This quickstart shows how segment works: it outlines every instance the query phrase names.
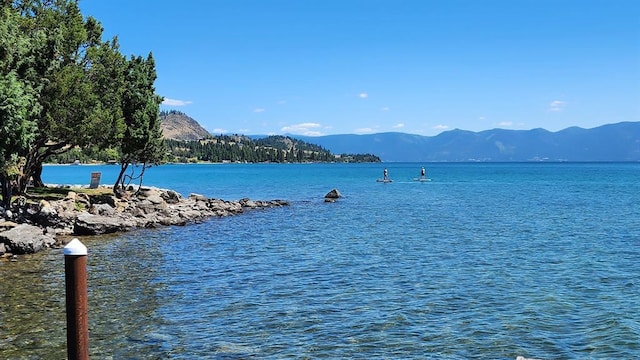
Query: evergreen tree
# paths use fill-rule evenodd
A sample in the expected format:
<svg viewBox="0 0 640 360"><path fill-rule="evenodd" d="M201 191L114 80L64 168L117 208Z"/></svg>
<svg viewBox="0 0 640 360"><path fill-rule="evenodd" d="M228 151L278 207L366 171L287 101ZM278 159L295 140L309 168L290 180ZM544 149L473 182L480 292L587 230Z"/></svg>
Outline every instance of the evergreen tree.
<svg viewBox="0 0 640 360"><path fill-rule="evenodd" d="M33 118L40 108L37 102L37 91L28 80L20 77L28 71L28 60L32 51L32 43L26 34L19 29L20 16L14 9L3 5L0 9L0 185L4 208L10 208L13 184L21 173L21 169L24 164L24 157L30 142L34 138L36 131L36 124Z"/></svg>
<svg viewBox="0 0 640 360"><path fill-rule="evenodd" d="M145 169L158 164L163 160L165 153L165 147L160 126L159 108L162 98L155 93L154 83L156 79L155 63L151 53L146 59L139 56L131 58L127 63L127 70L125 74L125 81L126 87L122 97L122 112L124 120L125 128L120 144L121 157L120 158L121 170L114 185L114 192L118 193L118 189L123 189L126 182L135 179L139 179L141 184ZM135 167L129 168L133 164L141 164L140 174L135 175ZM131 175L125 175L126 169L131 169Z"/></svg>
<svg viewBox="0 0 640 360"><path fill-rule="evenodd" d="M102 27L98 21L90 17L84 20L76 1L68 0L34 1L18 0L12 4L21 14L21 30L33 40L34 50L24 78L33 84L39 84L38 100L40 105L40 110L36 118L38 131L30 146L20 183L21 191L26 187L27 179L33 177L35 186L43 186L41 175L43 161L51 155L66 152L76 146L86 146L95 140L95 134L104 134L104 124L96 120L102 118L96 115L96 111L105 111L108 106L100 106L102 92L95 88L90 74L95 58L91 58L92 50L101 45Z"/></svg>

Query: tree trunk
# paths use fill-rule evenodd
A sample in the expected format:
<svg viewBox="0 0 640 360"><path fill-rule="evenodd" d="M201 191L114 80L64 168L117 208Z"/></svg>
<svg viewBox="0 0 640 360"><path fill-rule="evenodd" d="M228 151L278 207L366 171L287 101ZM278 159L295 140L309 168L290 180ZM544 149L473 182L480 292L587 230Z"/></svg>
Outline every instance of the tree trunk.
<svg viewBox="0 0 640 360"><path fill-rule="evenodd" d="M35 169L33 170L33 174L31 175L32 179L32 183L34 187L38 188L46 186L44 184L44 183L41 178L43 170L43 165L44 164L40 163L39 164L35 164Z"/></svg>
<svg viewBox="0 0 640 360"><path fill-rule="evenodd" d="M8 210L11 206L12 188L11 182L10 179L3 175L0 175L0 185L2 189L2 202L4 209Z"/></svg>
<svg viewBox="0 0 640 360"><path fill-rule="evenodd" d="M25 193L28 182L30 178L33 178L33 187L45 187L41 177L43 169L43 163L47 157L53 154L63 152L65 148L69 148L70 146L63 143L59 143L51 145L44 145L42 141L36 143L26 156L26 163L18 181L19 191L21 194Z"/></svg>
<svg viewBox="0 0 640 360"><path fill-rule="evenodd" d="M113 191L116 196L118 196L120 192L120 187L124 174L127 169L129 165L128 162L121 162L121 169L115 183L113 187Z"/></svg>

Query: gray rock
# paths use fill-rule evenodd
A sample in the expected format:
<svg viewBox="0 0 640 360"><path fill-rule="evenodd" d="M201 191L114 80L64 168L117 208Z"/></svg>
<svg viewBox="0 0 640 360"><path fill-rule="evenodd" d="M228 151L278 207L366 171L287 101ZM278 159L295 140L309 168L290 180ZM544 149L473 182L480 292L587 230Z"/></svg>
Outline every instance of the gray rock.
<svg viewBox="0 0 640 360"><path fill-rule="evenodd" d="M339 198L343 196L342 195L336 188L333 189L325 195L325 202L326 200L327 199L334 199L334 200Z"/></svg>
<svg viewBox="0 0 640 360"><path fill-rule="evenodd" d="M27 254L34 253L51 246L55 244L55 240L52 236L44 234L42 229L39 227L26 224L21 224L9 230L0 233L0 243L4 243L5 247L8 248L8 251L14 254Z"/></svg>
<svg viewBox="0 0 640 360"><path fill-rule="evenodd" d="M193 199L197 201L207 201L208 199L204 196L200 194L191 193L189 196L189 199Z"/></svg>
<svg viewBox="0 0 640 360"><path fill-rule="evenodd" d="M37 212L33 215L34 219L38 224L46 227L51 226L55 226L60 223L61 220L57 210L46 200L41 200L39 204Z"/></svg>
<svg viewBox="0 0 640 360"><path fill-rule="evenodd" d="M124 217L95 215L87 213L81 213L76 219L73 232L77 235L92 235L105 234L126 231L136 227L135 221Z"/></svg>
<svg viewBox="0 0 640 360"><path fill-rule="evenodd" d="M160 196L168 203L171 204L175 204L180 202L181 196L180 194L172 190L169 190L162 192Z"/></svg>
<svg viewBox="0 0 640 360"><path fill-rule="evenodd" d="M4 255L7 251L4 243L0 243L0 256Z"/></svg>
<svg viewBox="0 0 640 360"><path fill-rule="evenodd" d="M96 204L107 204L111 206L112 208L116 208L118 201L118 199L112 194L105 194L103 195L99 195L90 197L91 204L95 205Z"/></svg>
<svg viewBox="0 0 640 360"><path fill-rule="evenodd" d="M111 206L108 204L104 203L102 204L93 204L89 212L90 212L91 214L98 215L110 216L115 214L115 209Z"/></svg>
<svg viewBox="0 0 640 360"><path fill-rule="evenodd" d="M243 207L252 208L257 208L258 206L258 204L254 201L247 199L243 199L242 203L241 203Z"/></svg>
<svg viewBox="0 0 640 360"><path fill-rule="evenodd" d="M165 202L165 200L158 194L154 194L150 196L148 196L146 200L152 203L153 204L161 204Z"/></svg>
<svg viewBox="0 0 640 360"><path fill-rule="evenodd" d="M197 210L186 210L179 213L179 216L183 218L184 219L193 221L194 220L201 219L203 216L201 212Z"/></svg>

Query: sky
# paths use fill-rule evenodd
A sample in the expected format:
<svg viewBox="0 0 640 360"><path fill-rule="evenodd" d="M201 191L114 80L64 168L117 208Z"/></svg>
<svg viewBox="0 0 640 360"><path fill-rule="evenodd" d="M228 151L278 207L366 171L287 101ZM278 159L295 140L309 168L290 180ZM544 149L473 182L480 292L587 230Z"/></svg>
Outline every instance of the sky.
<svg viewBox="0 0 640 360"><path fill-rule="evenodd" d="M626 121L640 121L640 1L632 0L183 0L79 0L81 12L102 22L105 40L117 35L123 55L154 55L157 73L156 92L165 98L161 110L178 110L192 117L213 134L277 135L288 134L316 136L336 134L360 134L399 132L431 136L453 129L479 131L497 128L520 130L539 128L556 131L573 126L588 128Z"/></svg>

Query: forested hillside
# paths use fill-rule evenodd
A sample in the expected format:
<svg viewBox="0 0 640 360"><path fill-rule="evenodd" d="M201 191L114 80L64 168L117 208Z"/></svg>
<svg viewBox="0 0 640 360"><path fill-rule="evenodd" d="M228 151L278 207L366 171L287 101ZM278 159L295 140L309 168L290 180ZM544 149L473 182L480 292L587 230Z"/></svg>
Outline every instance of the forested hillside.
<svg viewBox="0 0 640 360"><path fill-rule="evenodd" d="M283 136L271 136L261 139L253 140L245 136L237 135L223 135L197 141L188 141L166 140L168 150L167 161L172 162L249 162L253 163L266 162L288 163L295 162L381 162L377 156L366 154L345 154L335 155L320 146Z"/></svg>

